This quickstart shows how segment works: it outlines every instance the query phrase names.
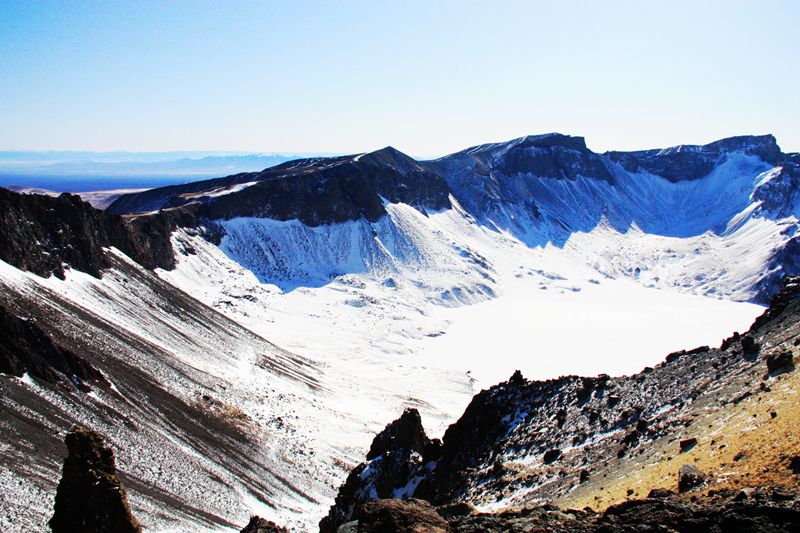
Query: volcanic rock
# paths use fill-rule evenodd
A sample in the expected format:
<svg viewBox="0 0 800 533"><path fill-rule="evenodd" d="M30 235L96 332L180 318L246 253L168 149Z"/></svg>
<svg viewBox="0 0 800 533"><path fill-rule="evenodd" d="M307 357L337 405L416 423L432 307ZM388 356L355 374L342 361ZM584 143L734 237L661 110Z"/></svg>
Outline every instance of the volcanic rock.
<svg viewBox="0 0 800 533"><path fill-rule="evenodd" d="M361 510L358 531L364 533L445 533L450 531L449 525L427 501L415 499L405 500L385 499L366 503Z"/></svg>
<svg viewBox="0 0 800 533"><path fill-rule="evenodd" d="M273 522L267 520L258 516L252 516L248 524L242 529L240 533L288 533L287 529L279 526Z"/></svg>
<svg viewBox="0 0 800 533"><path fill-rule="evenodd" d="M770 354L766 359L767 368L769 373L777 372L791 367L793 362L793 353L787 350L776 353Z"/></svg>
<svg viewBox="0 0 800 533"><path fill-rule="evenodd" d="M113 451L104 442L102 437L94 431L76 427L64 438L69 452L63 466L63 474L59 483L55 499L55 512L49 524L54 533L70 533L78 531L85 533L139 533L141 529L137 521L132 515L129 507L125 488L117 476Z"/></svg>
<svg viewBox="0 0 800 533"><path fill-rule="evenodd" d="M704 483L705 478L701 471L692 465L686 464L680 467L678 475L678 491L681 493L686 492Z"/></svg>

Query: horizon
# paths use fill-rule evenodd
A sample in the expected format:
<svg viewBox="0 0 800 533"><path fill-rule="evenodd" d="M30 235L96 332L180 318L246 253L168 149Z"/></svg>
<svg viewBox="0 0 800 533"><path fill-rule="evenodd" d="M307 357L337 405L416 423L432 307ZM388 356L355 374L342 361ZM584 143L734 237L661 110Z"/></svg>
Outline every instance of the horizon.
<svg viewBox="0 0 800 533"><path fill-rule="evenodd" d="M685 146L703 146L720 141L741 137L757 137L772 136L783 153L798 153L795 151L786 149L782 146L779 138L772 133L762 133L731 135L713 139L698 144L690 143L682 143L666 146L658 146L644 147L637 150L619 150L612 147L603 151L594 150L589 141L583 135L576 135L553 131L545 133L533 133L503 140L488 141L459 148L451 152L431 155L423 154L411 154L390 144L375 148L368 151L333 152L271 151L217 150L210 149L206 150L201 149L191 150L171 149L160 151L110 150L61 150L39 149L16 149L10 150L0 149L0 155L15 153L46 154L75 154L98 155L144 155L155 156L172 154L176 156L183 156L196 155L200 158L217 157L281 156L302 158L313 157L337 157L364 154L389 148L393 148L410 157L417 160L427 160L444 157L465 150L485 145L507 143L521 138L554 135L564 135L570 137L585 139L588 150L600 154L611 152L627 152L670 149Z"/></svg>
<svg viewBox="0 0 800 533"><path fill-rule="evenodd" d="M1 150L127 152L204 151L258 153L358 153L389 145L418 157L436 157L471 146L514 139L535 132L558 131L583 136L593 152L626 151L703 144L726 137L771 132L785 152L800 152L800 111L794 91L800 79L793 65L800 38L793 29L800 18L800 4L782 0L759 3L711 1L699 5L686 1L646 6L624 0L606 4L523 2L414 2L373 4L314 2L307 4L240 2L235 10L210 2L132 3L119 2L35 3L12 0L0 3L0 49L5 65L0 71Z"/></svg>

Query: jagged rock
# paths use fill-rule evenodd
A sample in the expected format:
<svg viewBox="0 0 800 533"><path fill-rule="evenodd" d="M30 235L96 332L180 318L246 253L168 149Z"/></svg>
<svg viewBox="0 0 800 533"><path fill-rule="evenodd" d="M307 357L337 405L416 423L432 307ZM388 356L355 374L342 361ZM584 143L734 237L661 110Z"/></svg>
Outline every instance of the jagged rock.
<svg viewBox="0 0 800 533"><path fill-rule="evenodd" d="M800 299L800 277L794 276L788 276L782 279L780 286L780 290L776 292L770 301L770 305L754 322L751 328L753 330L758 330L768 323L778 318L786 309L790 303Z"/></svg>
<svg viewBox="0 0 800 533"><path fill-rule="evenodd" d="M113 451L106 446L101 436L95 432L77 427L66 435L65 442L68 449L68 455L64 463L62 477L59 483L55 499L55 512L49 524L54 533L71 533L77 531L84 533L105 533L110 532L127 533L140 532L141 528L131 513L128 503L125 488L117 476Z"/></svg>
<svg viewBox="0 0 800 533"><path fill-rule="evenodd" d="M681 493L686 492L704 483L705 477L699 469L692 465L686 464L680 467L678 475L678 491Z"/></svg>
<svg viewBox="0 0 800 533"><path fill-rule="evenodd" d="M777 372L791 367L793 363L793 355L791 351L786 350L768 355L766 361L767 368L769 373Z"/></svg>
<svg viewBox="0 0 800 533"><path fill-rule="evenodd" d="M651 490L648 494L647 498L665 498L673 496L675 493L669 489L661 488L657 488Z"/></svg>
<svg viewBox="0 0 800 533"><path fill-rule="evenodd" d="M374 438L367 456L367 460L371 460L390 451L399 450L414 451L422 453L425 447L429 445L430 441L425 433L418 410L410 408L404 411L401 417L391 423L379 434Z"/></svg>
<svg viewBox="0 0 800 533"><path fill-rule="evenodd" d="M58 197L30 194L19 194L0 188L0 259L18 268L43 276L55 275L61 279L65 277L65 263L74 269L99 277L102 269L109 267L104 248L115 247L146 268L173 268L175 263L169 236L173 215L161 213L141 218L137 224L130 223L120 216L95 209L75 195L63 194ZM193 218L186 224L197 224ZM155 226L161 227L160 231L153 231Z"/></svg>
<svg viewBox="0 0 800 533"><path fill-rule="evenodd" d="M241 533L288 533L287 529L279 526L273 522L260 517L256 515L250 517L249 523L241 530Z"/></svg>
<svg viewBox="0 0 800 533"><path fill-rule="evenodd" d="M360 516L361 508L365 503L376 498L393 498L396 490L405 486L418 467L422 465L424 452L435 455L440 453L441 447L431 443L424 431L419 413L416 409L411 408L404 411L400 418L387 425L385 429L375 437L368 453L368 462L361 464L351 472L344 484L340 488L334 504L330 509L329 513L320 523L320 532L325 533L332 533L341 525Z"/></svg>
<svg viewBox="0 0 800 533"><path fill-rule="evenodd" d="M684 356L689 355L696 355L704 353L710 351L710 346L701 346L690 350L682 350L674 352L668 354L665 360L667 363L673 362Z"/></svg>
<svg viewBox="0 0 800 533"><path fill-rule="evenodd" d="M732 336L725 339L721 342L720 350L724 351L729 349L731 347L740 342L740 336L739 332L734 332Z"/></svg>
<svg viewBox="0 0 800 533"><path fill-rule="evenodd" d="M359 533L446 533L450 531L449 525L427 501L415 499L406 500L385 499L366 503L361 510L358 529Z"/></svg>

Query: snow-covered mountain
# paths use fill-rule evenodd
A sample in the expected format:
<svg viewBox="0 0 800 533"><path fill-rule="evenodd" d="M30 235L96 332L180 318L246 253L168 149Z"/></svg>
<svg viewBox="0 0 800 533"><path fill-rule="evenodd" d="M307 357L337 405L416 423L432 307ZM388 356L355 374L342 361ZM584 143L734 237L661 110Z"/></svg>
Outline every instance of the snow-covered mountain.
<svg viewBox="0 0 800 533"><path fill-rule="evenodd" d="M638 152L596 154L580 138L550 134L479 146L433 161L418 162L392 148L351 156L297 160L258 172L122 195L103 213L72 198L10 195L3 215L2 304L12 315L32 322L48 337L101 372L109 385L89 383L89 395L72 386L68 369L60 386L29 373L2 377L4 407L15 416L2 421L8 435L0 481L10 494L33 501L26 516L5 502L1 513L33 528L47 519L59 464L61 435L73 422L89 425L110 437L136 515L150 528L213 529L243 524L250 509L294 527L307 528L324 515L337 487L365 451L374 433L408 407L419 408L428 430L437 435L460 414L478 388L503 380L519 367L528 378L631 373L682 347L713 343L749 325L784 273L797 273L798 156L781 152L772 136L732 138L707 145Z"/></svg>
<svg viewBox="0 0 800 533"><path fill-rule="evenodd" d="M582 255L601 276L636 278L646 285L764 303L785 271L796 271L794 233L799 208L797 154L783 154L772 135L729 138L703 146L682 146L661 150L596 154L587 148L583 138L550 133L471 148L437 160L419 163L391 148L354 156L297 160L260 172L125 195L108 207L112 213L133 213L200 202L199 217L226 222L247 218L281 222L298 221L304 228L328 227L331 232L344 222L369 223L378 234L388 225L399 244L413 238L394 224L386 206L407 204L423 214L450 211L464 214L463 225L472 225L511 237L534 249L550 245ZM274 262L262 256L256 261L263 280L298 274L291 266L286 273L280 257L284 249L272 248L264 232L251 242L263 252L275 252ZM369 237L356 248L363 257L360 268L370 269L376 258ZM355 266L334 257L328 266L332 272L346 273ZM591 242L581 242L584 234L593 234Z"/></svg>

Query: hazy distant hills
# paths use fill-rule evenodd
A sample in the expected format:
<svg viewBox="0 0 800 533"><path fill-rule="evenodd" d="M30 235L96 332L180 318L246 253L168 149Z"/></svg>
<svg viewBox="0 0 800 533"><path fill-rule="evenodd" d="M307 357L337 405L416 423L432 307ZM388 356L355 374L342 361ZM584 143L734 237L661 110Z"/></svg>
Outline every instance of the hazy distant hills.
<svg viewBox="0 0 800 533"><path fill-rule="evenodd" d="M72 192L103 189L136 188L146 188L185 183L199 179L261 170L293 159L323 154L293 153L265 153L184 151L162 152L122 152L52 151L0 151L0 186L25 186Z"/></svg>

